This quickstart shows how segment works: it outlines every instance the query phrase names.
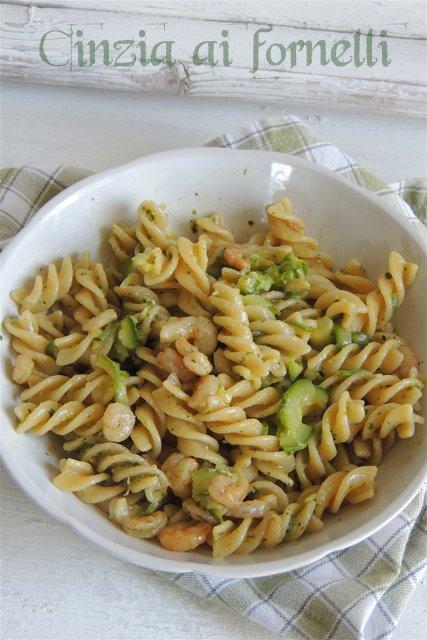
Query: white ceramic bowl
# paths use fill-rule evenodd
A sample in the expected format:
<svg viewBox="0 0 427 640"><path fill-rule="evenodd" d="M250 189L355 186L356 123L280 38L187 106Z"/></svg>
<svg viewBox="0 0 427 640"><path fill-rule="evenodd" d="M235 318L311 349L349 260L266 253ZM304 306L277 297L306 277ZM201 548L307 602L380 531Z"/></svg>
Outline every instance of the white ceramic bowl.
<svg viewBox="0 0 427 640"><path fill-rule="evenodd" d="M112 223L120 220L133 221L138 203L147 198L166 203L173 223L180 234L189 234L190 211L195 208L199 214L220 211L238 238L245 238L263 226L263 206L285 192L292 200L296 214L304 219L308 232L319 239L323 248L332 254L341 267L352 255L361 260L374 278L386 267L389 250L395 249L422 267L396 318L396 328L413 346L421 359L426 360L427 337L425 243L416 230L384 201L335 174L306 161L281 154L256 151L235 151L205 148L165 152L145 157L126 165L90 177L68 189L46 204L2 254L2 316L16 312L7 291L21 286L41 266L62 256L87 249L102 257L103 251L99 249ZM5 466L16 482L29 497L52 516L70 525L84 537L125 561L154 569L179 572L198 571L225 577L253 577L292 570L319 559L326 554L355 544L378 530L407 505L421 487L427 462L427 431L420 426L412 439L399 442L386 457L378 475L378 493L372 501L343 508L338 517L327 517L326 526L320 533L304 536L297 542L257 551L248 556L233 556L220 563L214 563L207 552L176 554L161 548L156 542L140 540L127 536L94 506L82 504L74 495L61 492L50 483L56 473L59 454L48 438L16 434L13 428L12 408L18 397L17 389L10 381L10 351L9 338L2 342L2 454ZM256 226L248 226L248 219L256 220Z"/></svg>

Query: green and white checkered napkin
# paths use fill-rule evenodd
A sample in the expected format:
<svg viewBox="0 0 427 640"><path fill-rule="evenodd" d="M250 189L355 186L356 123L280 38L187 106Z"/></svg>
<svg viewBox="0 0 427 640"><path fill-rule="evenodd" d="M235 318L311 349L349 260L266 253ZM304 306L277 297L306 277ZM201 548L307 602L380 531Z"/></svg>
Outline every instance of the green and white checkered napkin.
<svg viewBox="0 0 427 640"><path fill-rule="evenodd" d="M424 495L423 490L400 515L374 536L351 548L331 554L323 559L302 569L271 577L240 580L215 578L200 574L162 575L200 596L220 603L287 639L324 640L377 640L389 638L415 586L421 578L424 569L427 544ZM427 206L427 183L421 180L403 181L389 186L361 167L336 147L322 140L296 117L256 121L238 133L225 135L210 142L208 146L221 146L239 149L268 149L304 157L335 171L392 201L407 219L408 223L422 227L420 220L426 222ZM26 167L1 171L0 196L0 240L3 245L18 232L43 204L66 187L88 175L88 171L67 167L53 169Z"/></svg>

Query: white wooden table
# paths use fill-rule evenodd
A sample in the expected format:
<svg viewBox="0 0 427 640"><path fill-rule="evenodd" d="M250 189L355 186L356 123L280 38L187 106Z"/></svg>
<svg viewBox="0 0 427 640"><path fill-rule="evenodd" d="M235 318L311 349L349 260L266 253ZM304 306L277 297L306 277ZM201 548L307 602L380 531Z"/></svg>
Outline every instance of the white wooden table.
<svg viewBox="0 0 427 640"><path fill-rule="evenodd" d="M415 118L293 107L285 104L267 107L260 103L170 97L166 99L115 92L13 83L3 85L1 166L15 166L23 163L45 165L72 164L96 171L119 164L143 154L163 149L201 144L217 134L239 126L252 119L281 112L295 112L320 133L340 146L379 175L390 181L406 176L424 174L426 168L425 121ZM3 617L2 640L102 640L137 638L148 640L241 640L273 640L272 634L186 592L144 570L121 563L81 539L71 530L47 516L22 495L2 470L2 537ZM425 637L427 589L421 585L411 599L394 640L420 640Z"/></svg>

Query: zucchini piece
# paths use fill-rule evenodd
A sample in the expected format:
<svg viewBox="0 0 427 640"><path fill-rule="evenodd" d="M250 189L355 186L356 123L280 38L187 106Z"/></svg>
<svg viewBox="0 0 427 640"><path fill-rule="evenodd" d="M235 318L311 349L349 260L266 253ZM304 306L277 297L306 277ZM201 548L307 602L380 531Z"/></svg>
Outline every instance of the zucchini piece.
<svg viewBox="0 0 427 640"><path fill-rule="evenodd" d="M270 266L274 264L273 260L265 255L265 251L260 250L262 251L254 253L249 257L250 265L252 270L259 270L264 271Z"/></svg>
<svg viewBox="0 0 427 640"><path fill-rule="evenodd" d="M265 298L261 295L253 294L250 294L243 296L244 305L246 306L250 305L266 307L272 313L276 316L280 316L280 310L275 306L271 302L271 301Z"/></svg>
<svg viewBox="0 0 427 640"><path fill-rule="evenodd" d="M340 349L347 345L351 344L352 340L352 335L350 331L343 328L339 325L334 325L332 332L334 336L336 346Z"/></svg>
<svg viewBox="0 0 427 640"><path fill-rule="evenodd" d="M286 367L288 375L291 381L294 382L298 377L302 371L304 367L300 364L294 361L291 361L291 360L286 362Z"/></svg>
<svg viewBox="0 0 427 640"><path fill-rule="evenodd" d="M347 378L361 373L365 373L365 370L361 369L342 369L337 372L338 377Z"/></svg>
<svg viewBox="0 0 427 640"><path fill-rule="evenodd" d="M331 318L324 316L317 320L317 327L311 333L309 342L315 347L320 349L333 342L333 330L334 324Z"/></svg>
<svg viewBox="0 0 427 640"><path fill-rule="evenodd" d="M111 335L115 327L116 323L116 321L112 321L102 330L97 339L101 341L101 342L105 342Z"/></svg>
<svg viewBox="0 0 427 640"><path fill-rule="evenodd" d="M223 522L223 518L227 510L227 508L221 505L217 506L219 507L214 507L212 506L206 510L210 511L209 512L214 518L216 522L216 524L220 524Z"/></svg>
<svg viewBox="0 0 427 640"><path fill-rule="evenodd" d="M132 318L127 315L120 321L118 335L118 339L123 346L130 350L135 349L138 345L138 339L136 327L134 322Z"/></svg>
<svg viewBox="0 0 427 640"><path fill-rule="evenodd" d="M225 474L229 473L226 467L222 469L218 467L216 468L200 469L192 474L192 487L193 485L192 495L193 499L200 504L202 508L206 510L214 517L217 524L220 524L227 509L226 507L220 504L211 498L208 491L208 487L213 477L221 473Z"/></svg>
<svg viewBox="0 0 427 640"><path fill-rule="evenodd" d="M305 448L313 432L313 427L303 422L302 419L311 409L316 408L320 410L324 410L328 400L328 394L326 390L313 384L310 380L303 379L296 382L288 389L285 392L276 415L276 417L279 427L277 433L280 445L285 452L290 454Z"/></svg>
<svg viewBox="0 0 427 640"><path fill-rule="evenodd" d="M114 344L114 353L120 363L123 363L129 356L129 351L126 347L125 348L119 340L117 335Z"/></svg>
<svg viewBox="0 0 427 640"><path fill-rule="evenodd" d="M192 474L192 497L197 501L202 504L208 496L208 486L210 482L213 478L218 473L215 468L208 468L206 469L200 469L196 471Z"/></svg>
<svg viewBox="0 0 427 640"><path fill-rule="evenodd" d="M126 371L121 370L119 364L105 355L102 355L97 361L97 365L105 371L111 377L114 391L115 398L117 402L127 403L126 379L130 376Z"/></svg>
<svg viewBox="0 0 427 640"><path fill-rule="evenodd" d="M268 435L269 433L269 426L267 422L265 421L261 421L262 426L262 430L261 435Z"/></svg>
<svg viewBox="0 0 427 640"><path fill-rule="evenodd" d="M270 290L274 280L266 273L258 271L250 271L240 277L237 284L242 295L246 295L259 294Z"/></svg>
<svg viewBox="0 0 427 640"><path fill-rule="evenodd" d="M261 421L263 427L261 436L262 435L276 435L277 429L277 424L275 424L274 416L271 416L270 421L270 422L265 421L267 420Z"/></svg>
<svg viewBox="0 0 427 640"><path fill-rule="evenodd" d="M372 342L372 337L368 334L361 332L353 332L351 335L351 339L352 343L358 344L359 346L364 347L369 343Z"/></svg>

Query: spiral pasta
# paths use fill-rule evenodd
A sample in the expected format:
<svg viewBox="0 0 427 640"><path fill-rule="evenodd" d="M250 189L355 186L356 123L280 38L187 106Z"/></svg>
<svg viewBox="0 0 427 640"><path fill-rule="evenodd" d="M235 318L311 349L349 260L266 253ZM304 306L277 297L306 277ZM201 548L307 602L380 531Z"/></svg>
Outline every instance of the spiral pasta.
<svg viewBox="0 0 427 640"><path fill-rule="evenodd" d="M177 244L179 255L178 265L175 271L175 277L181 287L181 291L179 297L179 305L183 311L191 315L204 316L209 316L212 309L212 304L209 298L211 288L211 284L207 273L208 261L207 247L209 242L206 238L202 237L195 244L186 238L180 237Z"/></svg>
<svg viewBox="0 0 427 640"><path fill-rule="evenodd" d="M247 314L239 291L220 281L216 283L210 300L219 313L214 316L214 322L222 329L218 336L219 341L226 345L224 356L234 363L233 371L245 378L265 377L268 373L268 369L263 361L259 347L255 343L250 328Z"/></svg>
<svg viewBox="0 0 427 640"><path fill-rule="evenodd" d="M17 433L23 433L29 431L35 435L43 435L51 431L59 435L64 436L77 430L79 434L90 431L92 433L101 429L100 420L104 412L101 404L94 404L86 406L77 401L70 401L62 405L54 401L44 401L37 405L29 402L23 403L14 409L19 421L17 428Z"/></svg>
<svg viewBox="0 0 427 640"><path fill-rule="evenodd" d="M179 254L176 245L171 245L164 250L159 247L148 248L142 253L137 253L131 261L135 268L143 274L144 286L155 288L161 285L165 287L173 277L178 263Z"/></svg>
<svg viewBox="0 0 427 640"><path fill-rule="evenodd" d="M135 231L136 238L144 249L148 247L158 247L165 250L176 238L174 231L169 227L168 218L164 208L151 201L143 201L138 208L138 221Z"/></svg>
<svg viewBox="0 0 427 640"><path fill-rule="evenodd" d="M209 216L198 218L196 221L196 228L199 233L199 238L203 238L206 243L209 265L213 264L217 260L223 255L226 248L229 244L234 242L233 234L225 226L222 217L218 214L213 214Z"/></svg>
<svg viewBox="0 0 427 640"><path fill-rule="evenodd" d="M124 264L134 253L137 246L136 231L136 224L128 228L120 224L113 224L111 231L111 234L108 241L113 253L118 260L122 268Z"/></svg>
<svg viewBox="0 0 427 640"><path fill-rule="evenodd" d="M26 356L44 372L48 374L58 373L59 369L54 358L46 352L49 340L39 333L39 325L35 316L30 311L25 310L16 318L6 317L3 324L5 328L12 337L12 347L18 354Z"/></svg>
<svg viewBox="0 0 427 640"><path fill-rule="evenodd" d="M73 281L73 264L70 257L65 257L62 262L59 268L54 264L50 264L45 274L38 274L35 278L32 288L29 290L21 289L13 291L11 294L12 299L25 310L36 312L44 311L50 309L55 302L64 298L71 288Z"/></svg>
<svg viewBox="0 0 427 640"><path fill-rule="evenodd" d="M385 324L390 321L393 314L402 304L405 296L405 291L414 281L418 268L416 264L405 261L401 255L394 251L390 255L389 259L388 270L378 278L378 289L369 293L366 298L367 312L367 318L365 324L365 328L368 333L372 334L378 329L384 328Z"/></svg>
<svg viewBox="0 0 427 640"><path fill-rule="evenodd" d="M328 345L324 349L314 356L307 360L307 365L310 371L317 372L321 371L327 376L332 375L343 369L348 370L353 370L362 369L374 373L378 372L390 374L396 371L402 364L404 357L403 353L399 349L401 341L392 338L381 342L370 342L363 348L356 344L349 344L340 349L333 345Z"/></svg>
<svg viewBox="0 0 427 640"><path fill-rule="evenodd" d="M293 215L293 210L291 202L288 198L284 197L266 208L269 229L269 233L266 239L266 243L283 244L290 246L297 256L308 259L310 263L319 263L327 267L331 267L331 261L328 255L318 250L318 242L313 238L304 234L304 225L301 219Z"/></svg>
<svg viewBox="0 0 427 640"><path fill-rule="evenodd" d="M266 206L268 229L239 244L218 213L191 219L192 239L176 236L164 206L147 199L139 205L135 224L113 224L109 239L110 259L105 263L93 260L87 252L46 265L28 287L11 292L19 313L3 320L17 358L11 367L11 378L20 388L20 400L14 409L17 433L50 437L61 440L64 452L53 485L59 490L71 493L87 504L98 505L114 526L137 539L152 539L170 551L185 552L209 545L215 559L278 545L322 529L325 510L336 514L347 503L357 503L374 497L376 470L392 447L415 435L424 423L419 411L423 386L416 355L392 327L393 312L401 306L418 267L392 251L386 270L375 283L354 257L339 269L304 228L286 196Z"/></svg>
<svg viewBox="0 0 427 640"><path fill-rule="evenodd" d="M261 545L270 546L275 546L285 539L296 540L306 532L319 530L323 526L321 518L325 509L329 509L332 513L337 513L344 501L355 503L373 496L374 488L373 482L377 471L376 466L366 467L361 466L350 471L344 471L331 474L320 486L312 488L310 494L306 497L302 494L299 501L290 503L281 514L271 510L264 516L260 522L253 522L253 518L244 518L241 523L236 526L233 521L228 520L214 528L212 535L213 539L213 555L218 558L222 558L234 553L246 554L252 552Z"/></svg>
<svg viewBox="0 0 427 640"><path fill-rule="evenodd" d="M171 385L169 388L163 387L153 391L152 395L157 405L161 407L166 416L166 425L169 432L177 438L177 447L180 452L198 459L205 460L213 464L220 464L226 462L226 458L219 454L219 444L216 439L207 433L203 424L188 408L186 400L187 395L178 388L178 396L171 392Z"/></svg>

